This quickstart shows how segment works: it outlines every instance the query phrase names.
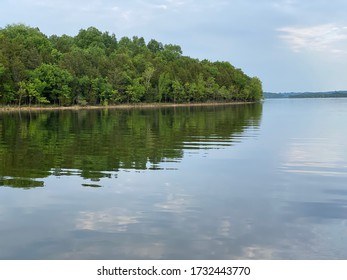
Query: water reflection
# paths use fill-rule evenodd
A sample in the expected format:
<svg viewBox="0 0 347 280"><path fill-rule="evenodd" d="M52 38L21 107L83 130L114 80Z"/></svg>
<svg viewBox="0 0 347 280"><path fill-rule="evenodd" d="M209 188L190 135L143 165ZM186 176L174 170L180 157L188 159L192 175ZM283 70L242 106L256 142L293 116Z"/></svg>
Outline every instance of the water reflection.
<svg viewBox="0 0 347 280"><path fill-rule="evenodd" d="M296 218L303 218L303 217L320 221L327 219L340 219L347 220L347 200L336 200L329 202L292 202L289 208L290 208L292 216Z"/></svg>
<svg viewBox="0 0 347 280"><path fill-rule="evenodd" d="M109 178L119 171L132 169L139 170L159 170L164 168L175 169L178 165L168 166L169 163L177 163L182 159L186 150L209 149L221 148L233 144L234 135L241 134L249 126L255 127L259 125L261 113L261 104L240 106L220 106L203 108L197 107L163 108L159 109L119 110L64 111L33 113L0 113L0 153L1 157L0 166L0 176L9 178L0 179L0 185L15 187L28 187L43 186L40 181L34 179L47 177L51 175L58 176L65 176L78 175L85 179L98 181L102 178Z"/></svg>
<svg viewBox="0 0 347 280"><path fill-rule="evenodd" d="M24 178L14 178L4 177L0 177L0 186L7 186L15 188L19 188L28 189L38 187L42 187L44 186L44 182L42 181L37 181L32 179Z"/></svg>
<svg viewBox="0 0 347 280"><path fill-rule="evenodd" d="M83 211L79 213L79 217L76 226L77 229L82 230L89 230L107 232L127 232L129 228L129 225L136 224L142 219L140 213L134 215L128 212L130 210L119 208L112 208L102 211Z"/></svg>
<svg viewBox="0 0 347 280"><path fill-rule="evenodd" d="M290 143L287 154L287 161L283 165L283 169L288 172L326 176L332 176L347 177L347 166L345 160L345 143L333 143L333 139L337 140L340 138L334 138L330 137L328 138L293 138Z"/></svg>
<svg viewBox="0 0 347 280"><path fill-rule="evenodd" d="M343 144L347 142L347 133L342 129L347 119L347 98L344 105L341 100L334 102L311 100L278 100L264 103L264 113L259 106L160 109L142 110L62 112L14 115L0 114L0 185L5 187L0 188L0 259L345 259L347 255L347 208L346 175L347 155ZM338 108L339 118L329 112ZM320 119L323 111L326 118Z"/></svg>

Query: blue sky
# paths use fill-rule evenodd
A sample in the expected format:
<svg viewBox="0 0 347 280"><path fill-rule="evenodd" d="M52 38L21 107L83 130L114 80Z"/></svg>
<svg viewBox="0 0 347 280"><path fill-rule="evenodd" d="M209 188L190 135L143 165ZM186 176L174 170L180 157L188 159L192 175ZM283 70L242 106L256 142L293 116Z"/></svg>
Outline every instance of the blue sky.
<svg viewBox="0 0 347 280"><path fill-rule="evenodd" d="M1 0L0 5L0 27L4 28L7 24L21 23L40 28L46 35L57 34L77 35L79 29L94 26L101 30L116 34L117 38L124 36L143 36L147 42L152 38L165 43L180 44L185 55L201 59L207 58L212 61L221 60L228 61L251 76L258 76L263 82L264 90L273 92L347 90L347 1L343 0L209 0L129 0L125 1L109 0Z"/></svg>

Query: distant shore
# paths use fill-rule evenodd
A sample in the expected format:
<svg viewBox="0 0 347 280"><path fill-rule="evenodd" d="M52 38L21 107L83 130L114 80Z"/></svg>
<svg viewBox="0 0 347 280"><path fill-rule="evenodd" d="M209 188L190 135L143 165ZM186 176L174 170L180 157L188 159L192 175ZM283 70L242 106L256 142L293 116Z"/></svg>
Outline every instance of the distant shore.
<svg viewBox="0 0 347 280"><path fill-rule="evenodd" d="M214 106L233 105L252 104L257 102L228 102L224 103L220 102L208 102L204 103L134 103L104 106L102 105L78 106L79 105L67 106L24 106L20 107L16 106L0 106L0 112L4 112L27 111L51 111L58 110L80 110L103 109L120 109L143 108L152 108L175 107L187 107L210 106Z"/></svg>

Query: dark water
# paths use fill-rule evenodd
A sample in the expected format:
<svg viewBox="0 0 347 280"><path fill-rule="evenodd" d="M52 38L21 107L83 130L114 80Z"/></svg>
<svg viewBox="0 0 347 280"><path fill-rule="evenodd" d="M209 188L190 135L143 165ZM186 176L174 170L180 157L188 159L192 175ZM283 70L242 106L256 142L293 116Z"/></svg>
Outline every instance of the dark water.
<svg viewBox="0 0 347 280"><path fill-rule="evenodd" d="M101 110L28 113L0 113L0 259L347 259L347 99L305 99L301 100L268 100L262 105L149 109L143 110Z"/></svg>

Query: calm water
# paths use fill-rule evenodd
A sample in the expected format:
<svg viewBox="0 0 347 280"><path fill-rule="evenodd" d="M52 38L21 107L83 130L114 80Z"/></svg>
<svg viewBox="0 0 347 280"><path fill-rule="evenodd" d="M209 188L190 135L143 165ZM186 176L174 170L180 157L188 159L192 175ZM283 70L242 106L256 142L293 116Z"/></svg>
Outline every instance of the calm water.
<svg viewBox="0 0 347 280"><path fill-rule="evenodd" d="M261 105L131 110L102 110L31 113L0 113L0 259L347 259L347 99L299 99L295 100L267 100Z"/></svg>

